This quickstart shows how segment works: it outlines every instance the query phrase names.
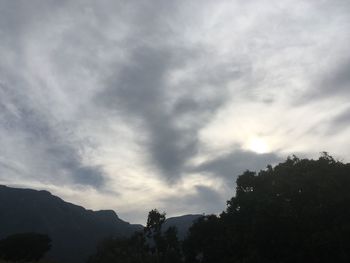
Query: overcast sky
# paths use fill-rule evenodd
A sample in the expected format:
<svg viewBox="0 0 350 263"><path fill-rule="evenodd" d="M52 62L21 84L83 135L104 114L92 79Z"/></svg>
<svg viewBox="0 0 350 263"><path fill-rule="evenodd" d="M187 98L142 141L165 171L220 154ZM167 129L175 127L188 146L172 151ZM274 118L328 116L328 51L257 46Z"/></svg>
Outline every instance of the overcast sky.
<svg viewBox="0 0 350 263"><path fill-rule="evenodd" d="M326 151L343 161L349 161L350 115L350 0L238 0L218 1L142 0L136 1L80 0L0 0L0 184L48 190L64 199L92 209L115 209L120 217L131 222L145 223L148 210L155 208L166 211L169 216L191 213L216 213L225 209L226 200L234 194L234 180L246 169L258 170L284 160L289 155L318 158L320 151Z"/></svg>

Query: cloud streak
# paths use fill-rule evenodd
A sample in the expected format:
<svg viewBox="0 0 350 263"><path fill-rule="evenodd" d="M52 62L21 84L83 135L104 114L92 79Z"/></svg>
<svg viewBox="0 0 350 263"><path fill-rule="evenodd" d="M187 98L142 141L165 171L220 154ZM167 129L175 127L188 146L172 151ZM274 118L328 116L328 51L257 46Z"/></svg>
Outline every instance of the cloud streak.
<svg viewBox="0 0 350 263"><path fill-rule="evenodd" d="M3 148L1 156L3 160L0 166L2 179L8 179L8 171L15 172L17 176L21 177L26 176L56 184L75 184L86 185L99 188L104 184L105 180L103 171L100 167L87 165L83 162L78 143L75 143L71 133L63 132L65 128L45 114L39 111L32 105L28 104L29 98L20 99L23 97L14 89L9 89L5 85L1 85L0 90L2 100L0 103L1 113L0 118L2 135L1 140Z"/></svg>

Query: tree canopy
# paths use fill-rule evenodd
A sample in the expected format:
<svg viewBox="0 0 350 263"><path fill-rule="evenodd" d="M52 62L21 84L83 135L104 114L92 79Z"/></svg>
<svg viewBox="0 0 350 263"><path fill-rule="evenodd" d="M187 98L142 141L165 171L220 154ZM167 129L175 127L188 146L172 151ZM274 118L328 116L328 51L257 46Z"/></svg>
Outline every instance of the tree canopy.
<svg viewBox="0 0 350 263"><path fill-rule="evenodd" d="M237 178L236 195L227 202L227 209L219 217L210 216L196 223L190 230L190 234L186 242L192 245L192 248L187 248L187 258L194 262L211 262L212 258L217 258L216 262L350 262L350 165L335 160L325 152L318 160L300 159L294 156L274 167L270 166L258 173L247 170ZM201 255L201 259L195 259L194 255Z"/></svg>

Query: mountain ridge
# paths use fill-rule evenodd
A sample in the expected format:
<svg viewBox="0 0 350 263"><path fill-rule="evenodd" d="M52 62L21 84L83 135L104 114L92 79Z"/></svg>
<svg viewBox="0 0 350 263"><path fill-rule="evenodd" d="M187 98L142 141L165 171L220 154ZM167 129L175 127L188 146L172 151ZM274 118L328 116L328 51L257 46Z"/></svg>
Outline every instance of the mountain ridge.
<svg viewBox="0 0 350 263"><path fill-rule="evenodd" d="M129 236L134 232L143 228L139 225L133 225L120 219L116 213L112 210L93 211L77 205L67 202L45 190L39 190L16 188L9 187L2 185L0 188L0 239L15 233L34 232L47 234L51 237L53 246L48 255L48 257L64 262L83 262L95 249L98 242L109 236Z"/></svg>
<svg viewBox="0 0 350 263"><path fill-rule="evenodd" d="M26 188L16 188L0 185L0 239L12 234L30 232L35 232L49 235L52 240L52 247L46 257L60 262L71 263L78 263L85 262L88 257L94 253L99 242L108 237L128 237L136 231L143 231L143 226L139 224L131 224L120 219L115 210L102 210L94 211L72 203L67 202L45 190L37 190ZM184 215L175 217L169 218L164 222L163 229L164 231L171 226L177 227L179 240L184 239L189 228L195 220L202 215Z"/></svg>

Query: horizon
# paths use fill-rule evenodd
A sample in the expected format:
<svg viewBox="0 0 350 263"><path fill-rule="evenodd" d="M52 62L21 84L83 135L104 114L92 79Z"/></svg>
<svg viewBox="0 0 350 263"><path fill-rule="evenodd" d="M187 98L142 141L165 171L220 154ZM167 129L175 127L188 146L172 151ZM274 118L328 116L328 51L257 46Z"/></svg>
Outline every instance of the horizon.
<svg viewBox="0 0 350 263"><path fill-rule="evenodd" d="M293 155L303 158L317 158L321 152L327 151L337 159L349 162L350 151L346 143L350 137L350 33L350 2L345 0L305 1L298 0L204 1L100 1L0 1L0 184L46 190L68 202L95 210L112 209L125 221L144 224L149 210L156 208L170 216L186 214L217 214L224 210L226 201L234 195L236 178L247 169L257 171L278 163Z"/></svg>
<svg viewBox="0 0 350 263"><path fill-rule="evenodd" d="M19 190L27 190L41 192L46 192L51 195L58 198L65 203L71 205L81 207L87 211L97 212L106 211L110 211L114 212L117 217L127 223L134 224L138 225L139 224L145 227L147 220L148 212L145 218L144 222L140 223L130 222L125 220L119 216L118 212L112 209L106 209L98 210L90 209L86 207L70 202L46 190L42 189L23 188L19 186L11 186L0 184L0 188L2 187L14 189ZM191 216L205 216L205 214L184 214L174 215L170 217L166 214L166 210L161 213L165 213L166 219L166 220L175 218Z"/></svg>

